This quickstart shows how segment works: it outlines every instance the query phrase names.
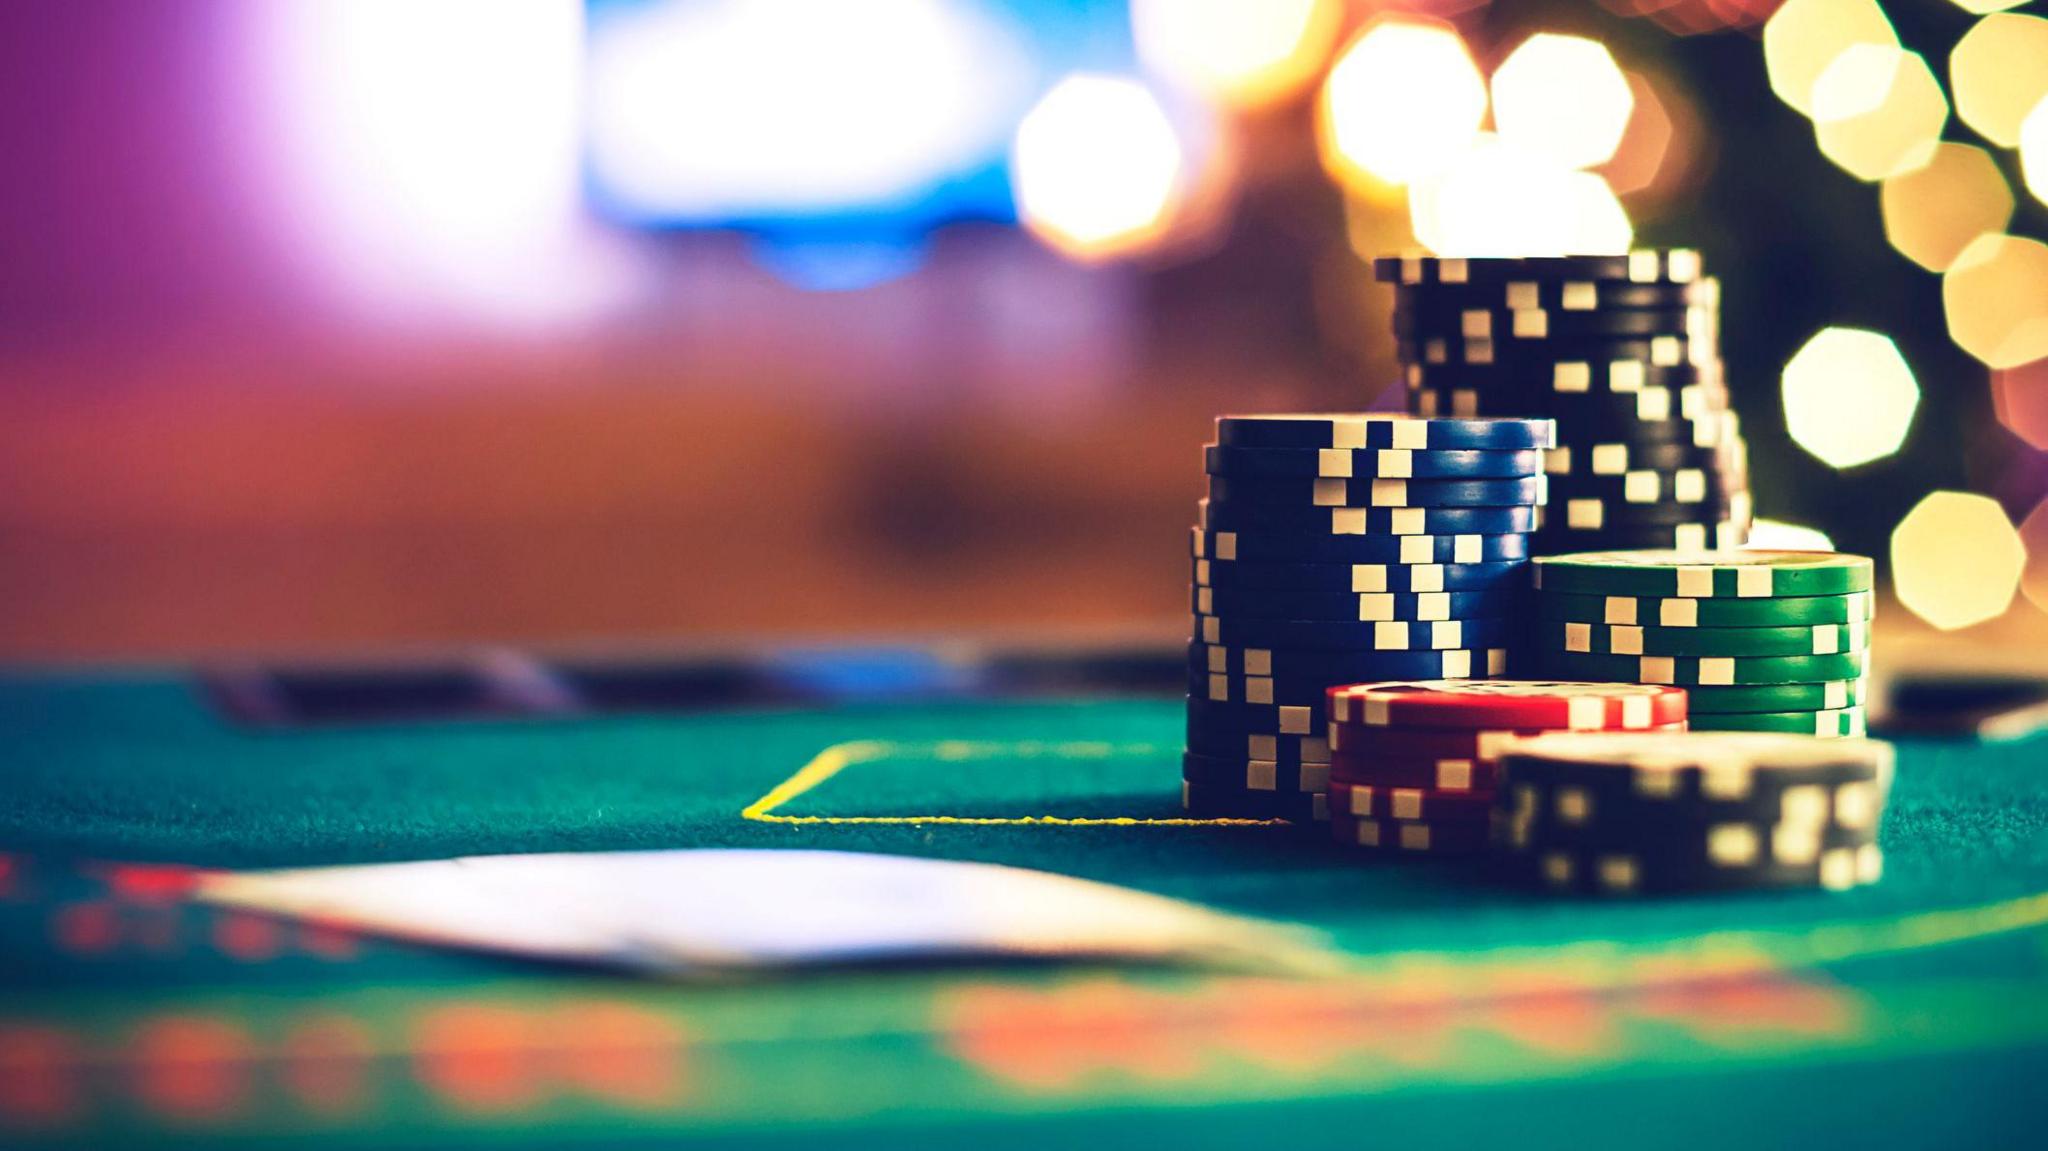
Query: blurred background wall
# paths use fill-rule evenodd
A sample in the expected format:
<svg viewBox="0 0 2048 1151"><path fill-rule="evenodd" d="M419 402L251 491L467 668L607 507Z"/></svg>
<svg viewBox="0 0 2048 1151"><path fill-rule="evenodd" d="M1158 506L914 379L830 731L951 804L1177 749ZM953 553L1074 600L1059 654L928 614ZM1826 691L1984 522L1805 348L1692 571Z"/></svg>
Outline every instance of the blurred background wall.
<svg viewBox="0 0 2048 1151"><path fill-rule="evenodd" d="M2048 251L2048 19L1988 3L1723 0L1157 0L228 0L16 0L0 22L0 658L55 659L350 650L452 642L1074 631L1169 636L1184 626L1186 541L1210 419L1221 410L1399 407L1386 295L1361 257L1421 246L1462 254L1694 245L1724 282L1724 346L1762 515L1884 558L1905 606L1939 627L2003 626L2048 598ZM1809 340L1834 327L1883 337Z"/></svg>

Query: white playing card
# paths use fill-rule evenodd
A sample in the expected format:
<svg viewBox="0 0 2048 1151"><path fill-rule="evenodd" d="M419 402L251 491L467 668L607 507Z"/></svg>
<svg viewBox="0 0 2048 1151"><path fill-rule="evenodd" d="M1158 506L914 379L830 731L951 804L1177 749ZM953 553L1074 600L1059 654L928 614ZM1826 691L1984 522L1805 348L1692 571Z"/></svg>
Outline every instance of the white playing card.
<svg viewBox="0 0 2048 1151"><path fill-rule="evenodd" d="M199 899L240 908L328 922L362 931L472 949L665 973L926 958L1057 957L1297 966L1317 953L1305 934L1164 897L1050 873L968 862L827 851L683 850L651 852L507 855L405 863L210 875L199 884Z"/></svg>

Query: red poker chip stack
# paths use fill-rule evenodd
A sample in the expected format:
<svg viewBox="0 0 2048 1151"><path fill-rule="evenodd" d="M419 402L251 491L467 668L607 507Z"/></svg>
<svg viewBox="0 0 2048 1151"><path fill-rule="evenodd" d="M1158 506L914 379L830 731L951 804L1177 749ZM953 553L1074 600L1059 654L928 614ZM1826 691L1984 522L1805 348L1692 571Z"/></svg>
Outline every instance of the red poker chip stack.
<svg viewBox="0 0 2048 1151"><path fill-rule="evenodd" d="M1333 834L1339 842L1396 853L1467 854L1486 848L1500 752L1515 737L1568 730L1685 730L1688 698L1682 688L1654 685L1508 680L1438 680L1341 685L1328 691L1330 761L1328 803Z"/></svg>

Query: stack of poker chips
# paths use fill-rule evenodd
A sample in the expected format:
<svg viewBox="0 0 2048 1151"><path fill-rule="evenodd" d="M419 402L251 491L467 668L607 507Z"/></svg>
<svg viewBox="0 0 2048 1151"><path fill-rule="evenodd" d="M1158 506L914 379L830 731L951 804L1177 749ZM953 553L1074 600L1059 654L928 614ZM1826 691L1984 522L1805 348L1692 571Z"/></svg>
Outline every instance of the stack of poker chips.
<svg viewBox="0 0 2048 1151"><path fill-rule="evenodd" d="M1697 252L1675 249L1617 255L1509 259L1387 258L1375 261L1376 278L1397 284L1394 319L1412 412L1428 416L1542 416L1556 419L1559 442L1547 457L1548 501L1535 537L1536 554L1608 549L1734 547L1746 542L1751 516L1746 450L1729 400L1718 350L1718 283L1701 277Z"/></svg>
<svg viewBox="0 0 2048 1151"><path fill-rule="evenodd" d="M1864 734L1874 565L1867 557L1822 552L1758 551L1721 552L1644 551L1563 555L1533 562L1536 624L1528 655L1536 673L1570 679L1682 685L1690 695L1690 726L1695 730L1764 731L1848 739Z"/></svg>
<svg viewBox="0 0 2048 1151"><path fill-rule="evenodd" d="M1526 627L1528 538L1541 493L1542 451L1554 445L1551 421L1540 419L1419 419L1392 414L1230 415L1218 419L1216 443L1205 449L1209 489L1193 534L1193 612L1183 803L1197 817L1312 821L1327 818L1327 689L1334 685L1386 679L1464 679L1504 674L1509 635Z"/></svg>
<svg viewBox="0 0 2048 1151"><path fill-rule="evenodd" d="M1883 870L1876 836L1889 790L1893 760L1890 745L1871 740L1816 740L1802 736L1754 732L1690 732L1663 734L1557 733L1514 741L1500 755L1494 842L1509 873L1552 889L1613 894L1810 887L1838 890L1875 883Z"/></svg>
<svg viewBox="0 0 2048 1151"><path fill-rule="evenodd" d="M1520 737L1555 731L1683 731L1687 713L1685 692L1669 687L1507 680L1367 683L1330 689L1330 729L1329 810L1336 841L1394 853L1465 854L1486 848L1503 750Z"/></svg>

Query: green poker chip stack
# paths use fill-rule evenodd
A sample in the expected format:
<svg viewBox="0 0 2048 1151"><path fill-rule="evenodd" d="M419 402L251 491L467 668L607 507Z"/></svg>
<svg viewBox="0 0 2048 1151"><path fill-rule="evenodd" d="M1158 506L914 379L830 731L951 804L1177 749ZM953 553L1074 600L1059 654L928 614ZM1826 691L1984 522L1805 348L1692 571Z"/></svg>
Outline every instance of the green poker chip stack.
<svg viewBox="0 0 2048 1151"><path fill-rule="evenodd" d="M1563 680L1681 685L1689 693L1689 724L1695 730L1762 731L1848 739L1865 734L1874 566L1868 557L1822 552L1749 550L1719 551L1653 551L1575 553L1534 560L1535 612L1534 658L1540 675Z"/></svg>

